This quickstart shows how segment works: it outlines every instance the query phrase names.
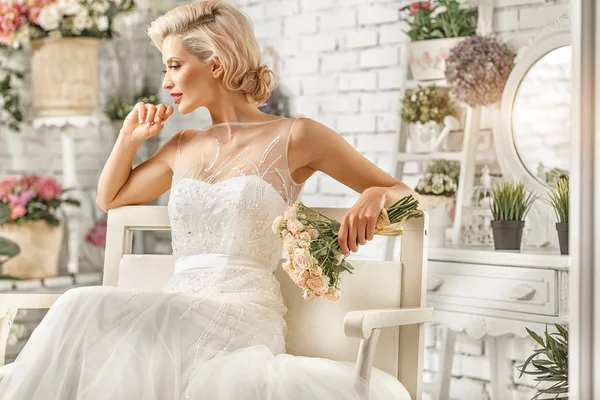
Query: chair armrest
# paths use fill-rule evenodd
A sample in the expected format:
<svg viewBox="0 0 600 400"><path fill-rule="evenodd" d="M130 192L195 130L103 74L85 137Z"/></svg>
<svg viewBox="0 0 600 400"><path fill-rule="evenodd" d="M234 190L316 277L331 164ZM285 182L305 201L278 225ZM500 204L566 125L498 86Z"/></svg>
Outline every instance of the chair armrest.
<svg viewBox="0 0 600 400"><path fill-rule="evenodd" d="M346 336L364 339L369 339L374 329L424 323L432 321L433 315L433 308L422 308L416 307L414 308L407 308L385 309L365 310L353 311L346 314L344 321L344 329Z"/></svg>
<svg viewBox="0 0 600 400"><path fill-rule="evenodd" d="M6 349L10 328L17 311L20 309L49 309L60 296L60 294L0 294L0 366L4 365Z"/></svg>
<svg viewBox="0 0 600 400"><path fill-rule="evenodd" d="M0 318L5 316L9 309L49 309L62 294L0 294Z"/></svg>

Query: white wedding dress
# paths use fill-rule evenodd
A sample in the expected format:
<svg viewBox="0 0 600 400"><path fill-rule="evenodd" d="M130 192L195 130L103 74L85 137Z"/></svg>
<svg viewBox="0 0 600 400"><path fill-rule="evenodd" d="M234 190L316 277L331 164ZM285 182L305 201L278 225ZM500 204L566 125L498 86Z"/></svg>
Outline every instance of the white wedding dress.
<svg viewBox="0 0 600 400"><path fill-rule="evenodd" d="M162 292L144 292L108 287L83 287L69 290L57 300L33 334L13 365L10 374L0 382L0 400L166 400L184 399L201 400L346 400L363 398L364 382L357 381L354 369L330 360L285 355L285 308L277 279L273 275L281 255L281 241L271 230L271 224L287 203L294 202L303 186L292 181L287 165L287 144L295 119L281 119L265 122L238 122L218 124L198 131L186 131L180 136L168 208L172 227L172 247L176 261L174 274ZM370 399L392 399L383 386L371 382Z"/></svg>

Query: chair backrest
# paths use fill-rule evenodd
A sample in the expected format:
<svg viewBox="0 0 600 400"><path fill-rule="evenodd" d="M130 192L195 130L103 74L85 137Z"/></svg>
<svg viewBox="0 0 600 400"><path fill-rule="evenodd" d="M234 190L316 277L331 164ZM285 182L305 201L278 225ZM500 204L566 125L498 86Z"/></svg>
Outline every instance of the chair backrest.
<svg viewBox="0 0 600 400"><path fill-rule="evenodd" d="M405 230L402 240L400 261L382 261L350 260L355 267L354 273L344 275L342 285L342 299L338 304L319 299L307 304L302 300L301 291L280 267L276 272L288 311L286 318L288 329L286 340L286 349L290 354L320 357L344 361L356 361L359 340L345 337L343 324L346 313L353 310L425 306L426 248L426 236L427 216L425 218L408 221L404 226ZM144 290L160 290L173 273L173 259L171 255L131 254L133 230L165 230L170 229L166 206L127 206L109 211L106 251L103 284L125 288ZM424 329L417 325L383 330L377 345L374 366L398 377L414 399L421 390L424 344ZM347 210L336 208L319 208L320 212L339 221Z"/></svg>

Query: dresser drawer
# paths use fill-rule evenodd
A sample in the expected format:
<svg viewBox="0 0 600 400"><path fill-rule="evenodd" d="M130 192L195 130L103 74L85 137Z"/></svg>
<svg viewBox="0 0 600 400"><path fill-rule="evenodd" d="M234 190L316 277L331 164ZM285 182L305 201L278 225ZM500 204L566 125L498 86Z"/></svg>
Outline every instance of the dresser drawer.
<svg viewBox="0 0 600 400"><path fill-rule="evenodd" d="M556 271L540 269L451 262L428 261L428 302L437 305L442 309L444 304L483 308L497 310L550 315L558 315L558 309L556 297L557 289L557 282Z"/></svg>

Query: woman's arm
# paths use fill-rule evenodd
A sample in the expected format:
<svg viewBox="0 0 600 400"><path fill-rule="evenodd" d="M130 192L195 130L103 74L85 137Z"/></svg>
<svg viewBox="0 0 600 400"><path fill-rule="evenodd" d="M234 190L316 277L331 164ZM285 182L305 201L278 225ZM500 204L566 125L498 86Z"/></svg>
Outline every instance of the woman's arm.
<svg viewBox="0 0 600 400"><path fill-rule="evenodd" d="M172 175L172 161L175 155L177 143L181 133L175 134L160 147L155 154L132 170L132 161L139 146L143 141L159 133L166 120L173 112L172 107L148 105L139 102L127 117L111 153L102 171L98 184L96 204L105 211L112 208L130 204L141 204L151 201L164 193L170 188Z"/></svg>
<svg viewBox="0 0 600 400"><path fill-rule="evenodd" d="M288 156L290 167L294 171L308 175L315 171L321 171L361 194L358 200L341 221L339 240L342 251L347 255L350 251L357 252L358 244L365 245L367 240L372 240L378 215L383 207L388 207L404 196L411 195L420 201L420 196L405 184L399 181L382 170L363 156L351 145L333 130L313 120L306 118L301 118L295 122L294 131L290 139Z"/></svg>

